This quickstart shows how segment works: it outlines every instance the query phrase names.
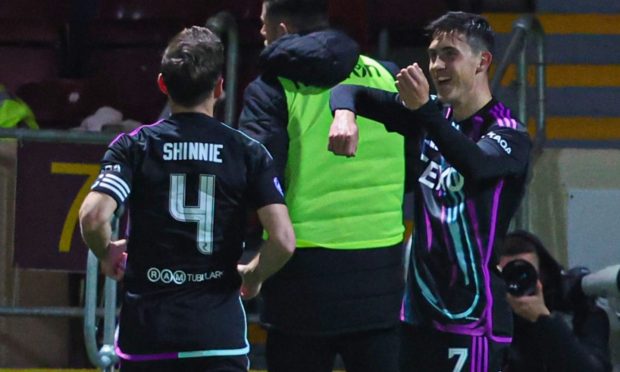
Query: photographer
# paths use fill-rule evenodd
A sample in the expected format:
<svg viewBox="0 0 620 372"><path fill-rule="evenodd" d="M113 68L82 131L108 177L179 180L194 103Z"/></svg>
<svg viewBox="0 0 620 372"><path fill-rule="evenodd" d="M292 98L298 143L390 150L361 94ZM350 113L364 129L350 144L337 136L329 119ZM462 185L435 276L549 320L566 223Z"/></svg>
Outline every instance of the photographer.
<svg viewBox="0 0 620 372"><path fill-rule="evenodd" d="M565 272L561 266L549 253L535 235L525 231L516 231L508 234L505 238L499 264L502 269L508 285L508 301L515 315L513 340L503 372L567 371L584 372L611 371L609 345L609 323L606 313L594 304L594 299L586 297L580 289L581 278L589 272L585 269L578 268ZM523 260L528 262L535 268L528 274L525 262L514 260ZM511 269L520 273L515 279L509 278ZM531 276L531 284L526 284Z"/></svg>

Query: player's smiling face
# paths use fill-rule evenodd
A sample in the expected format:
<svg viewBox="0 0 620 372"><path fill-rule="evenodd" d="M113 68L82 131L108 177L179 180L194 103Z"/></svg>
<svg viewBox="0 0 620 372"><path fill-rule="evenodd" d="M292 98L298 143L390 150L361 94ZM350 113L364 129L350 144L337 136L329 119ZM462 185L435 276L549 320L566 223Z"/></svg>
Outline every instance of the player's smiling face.
<svg viewBox="0 0 620 372"><path fill-rule="evenodd" d="M429 70L439 98L442 102L456 106L459 102L466 101L471 94L475 94L474 89L474 81L477 69L480 63L481 53L475 52L467 42L466 36L460 33L452 32L440 33L434 37L428 49L429 61Z"/></svg>

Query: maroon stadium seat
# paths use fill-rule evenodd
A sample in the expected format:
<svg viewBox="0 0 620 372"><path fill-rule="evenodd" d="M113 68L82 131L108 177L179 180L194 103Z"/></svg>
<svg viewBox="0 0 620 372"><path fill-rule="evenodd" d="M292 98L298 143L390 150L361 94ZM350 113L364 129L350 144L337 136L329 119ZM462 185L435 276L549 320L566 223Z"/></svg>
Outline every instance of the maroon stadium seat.
<svg viewBox="0 0 620 372"><path fill-rule="evenodd" d="M67 129L79 126L82 120L93 113L101 106L113 106L115 98L111 91L107 90L106 86L95 80L65 79L51 79L42 81L27 83L17 88L17 96L24 100L32 109L39 124L42 129Z"/></svg>

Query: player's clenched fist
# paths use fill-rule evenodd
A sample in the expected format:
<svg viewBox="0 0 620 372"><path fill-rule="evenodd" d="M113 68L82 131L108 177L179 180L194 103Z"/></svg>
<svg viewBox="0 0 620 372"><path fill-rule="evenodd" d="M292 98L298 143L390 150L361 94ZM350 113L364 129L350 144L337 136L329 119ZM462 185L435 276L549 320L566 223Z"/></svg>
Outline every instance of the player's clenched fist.
<svg viewBox="0 0 620 372"><path fill-rule="evenodd" d="M425 104L429 99L429 84L422 70L417 63L414 63L401 70L397 75L397 80L396 84L400 97L407 108L415 110Z"/></svg>

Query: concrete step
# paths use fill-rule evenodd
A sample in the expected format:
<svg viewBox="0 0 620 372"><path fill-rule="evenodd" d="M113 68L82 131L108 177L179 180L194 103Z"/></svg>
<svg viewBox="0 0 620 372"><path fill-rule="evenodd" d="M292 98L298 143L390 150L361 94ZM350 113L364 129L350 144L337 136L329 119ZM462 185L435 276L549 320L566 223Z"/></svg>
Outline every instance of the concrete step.
<svg viewBox="0 0 620 372"><path fill-rule="evenodd" d="M589 64L548 64L546 67L546 84L548 88L583 87L620 87L620 64L593 65ZM501 82L501 86L509 86L512 82L516 80L517 73L515 64L511 64L508 68ZM536 72L535 66L528 66L528 82L530 86L534 86L535 82Z"/></svg>
<svg viewBox="0 0 620 372"><path fill-rule="evenodd" d="M617 103L617 97L620 97L620 48L615 47L620 44L620 13L610 12L606 14L600 13L536 13L545 32L546 72L546 110L547 138L551 140L576 140L599 141L620 140L620 107ZM490 13L486 15L497 34L497 45L496 56L502 57L510 40L514 21L522 15L509 13ZM511 106L516 107L516 90L513 84L516 80L516 66L511 65L502 79L501 88L496 94ZM535 81L535 66L528 67L528 106L529 116L533 116L536 108ZM529 120L529 129L533 131L533 120ZM531 47L528 53L533 52Z"/></svg>
<svg viewBox="0 0 620 372"><path fill-rule="evenodd" d="M555 141L620 141L620 117L605 117L601 118L574 116L548 116L546 119L546 135L548 140ZM528 122L528 129L533 137L535 128L535 120L531 117Z"/></svg>

